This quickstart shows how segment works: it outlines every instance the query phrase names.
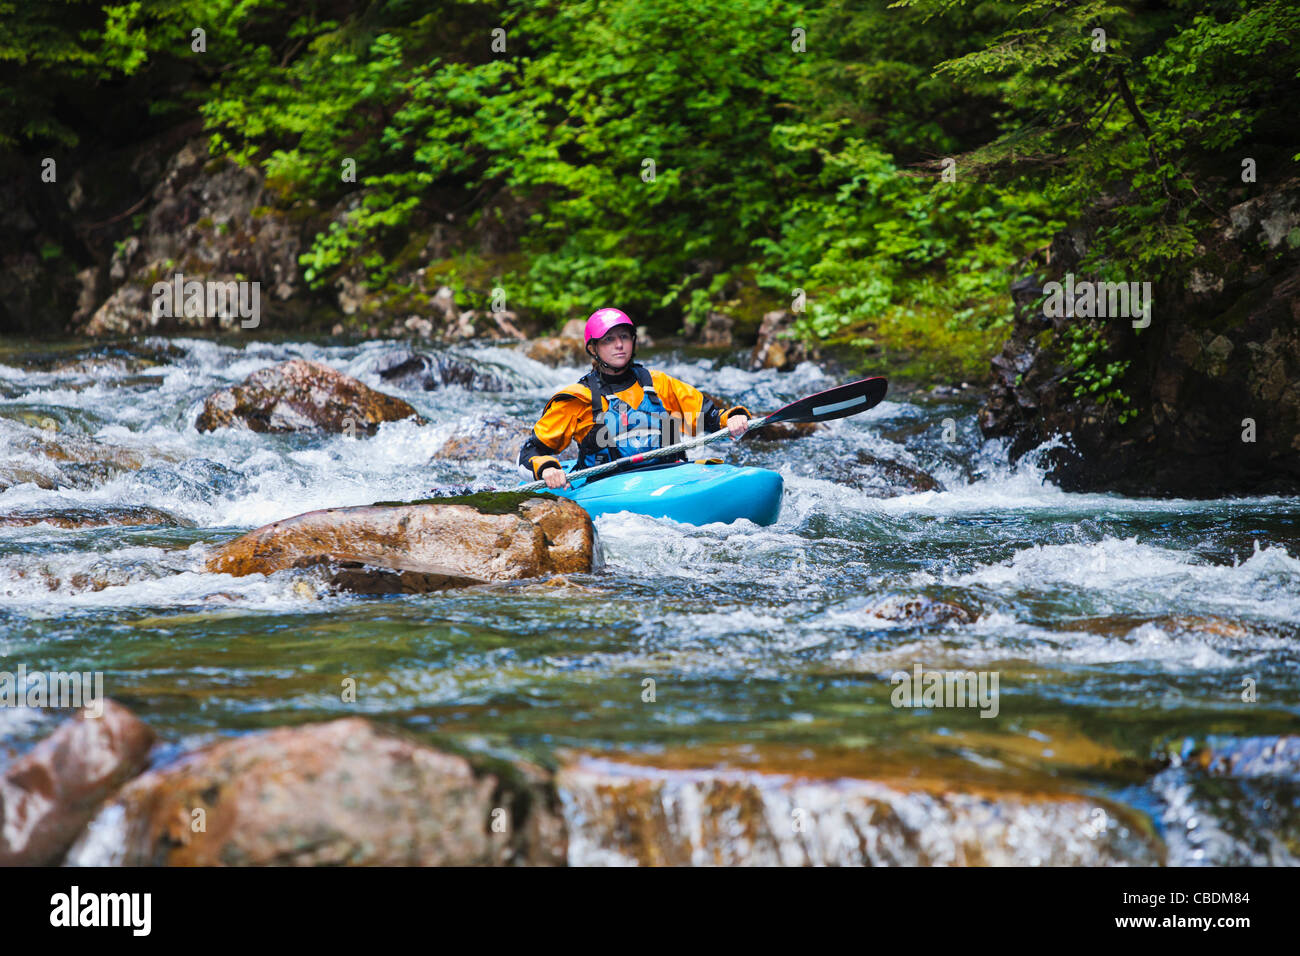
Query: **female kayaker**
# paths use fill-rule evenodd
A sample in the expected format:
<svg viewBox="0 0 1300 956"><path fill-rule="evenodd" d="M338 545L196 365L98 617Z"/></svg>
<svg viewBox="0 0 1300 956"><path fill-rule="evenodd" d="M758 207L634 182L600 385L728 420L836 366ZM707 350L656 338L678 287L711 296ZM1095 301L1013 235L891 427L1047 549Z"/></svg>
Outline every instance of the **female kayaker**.
<svg viewBox="0 0 1300 956"><path fill-rule="evenodd" d="M619 309L603 308L590 315L584 330L585 349L592 360L592 370L574 385L563 386L552 396L520 453L519 462L551 488L568 487L568 479L556 456L575 440L578 444L578 470L675 443L681 436L727 428L734 441L744 433L751 413L743 405L720 411L697 389L662 372L649 370L635 361L636 329L631 319ZM669 460L684 460L685 452Z"/></svg>

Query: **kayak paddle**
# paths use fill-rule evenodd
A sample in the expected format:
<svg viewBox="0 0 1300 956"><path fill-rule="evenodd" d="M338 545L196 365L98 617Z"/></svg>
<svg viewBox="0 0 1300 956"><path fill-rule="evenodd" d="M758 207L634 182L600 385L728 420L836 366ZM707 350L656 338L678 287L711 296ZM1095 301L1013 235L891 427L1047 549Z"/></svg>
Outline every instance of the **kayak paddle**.
<svg viewBox="0 0 1300 956"><path fill-rule="evenodd" d="M769 425L788 422L822 422L850 416L870 409L882 400L887 390L887 380L881 377L874 377L839 386L796 401L762 418L751 421L745 433ZM729 430L724 428L707 435L695 437L682 442L571 473L567 476L569 480L599 476L635 464L673 456L682 451L716 441L729 435ZM547 489L545 480L537 480L514 489L523 492Z"/></svg>

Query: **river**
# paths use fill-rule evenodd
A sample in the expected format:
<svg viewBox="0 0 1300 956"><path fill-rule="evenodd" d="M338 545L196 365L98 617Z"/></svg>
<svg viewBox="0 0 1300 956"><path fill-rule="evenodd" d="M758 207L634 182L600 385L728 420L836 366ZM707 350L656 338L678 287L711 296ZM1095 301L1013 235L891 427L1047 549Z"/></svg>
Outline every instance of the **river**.
<svg viewBox="0 0 1300 956"><path fill-rule="evenodd" d="M402 343L257 342L149 339L117 351L84 343L9 343L0 355L0 460L8 470L0 513L148 505L176 517L177 524L64 530L46 524L0 528L0 670L103 670L107 694L145 718L163 737L156 764L217 737L358 713L470 751L549 763L569 751L656 758L765 748L809 768L865 758L958 782L970 775L1097 794L1150 822L1173 864L1296 862L1300 815L1293 779L1202 779L1186 765L1186 755L1213 742L1296 732L1300 705L1300 527L1294 499L1160 500L1063 492L1044 480L1032 456L1011 467L1002 444L980 439L974 401L895 393L873 410L796 441L710 446L729 460L778 469L786 479L783 509L777 524L692 527L622 513L597 519L605 569L554 584L528 582L392 598L329 595L318 570L236 578L200 572L205 547L280 518L323 507L419 498L438 485L518 483L518 470L504 462L430 460L447 439L488 418L535 419L550 391L581 373L537 364L513 347L467 344L454 354L509 381L510 392L402 391L377 379L376 364ZM386 423L371 437L194 431L203 398L263 367L295 356L318 360L412 403L429 424ZM645 361L699 387L765 411L838 382L810 363L788 373L745 371L723 358L654 350ZM998 675L997 715L969 707L894 707L892 676L918 666ZM928 471L945 489L885 497L847 484L858 452ZM51 732L58 713L0 707L0 764ZM941 620L882 613L915 598L954 604L970 614ZM355 702L341 700L339 686L349 676L359 688Z"/></svg>

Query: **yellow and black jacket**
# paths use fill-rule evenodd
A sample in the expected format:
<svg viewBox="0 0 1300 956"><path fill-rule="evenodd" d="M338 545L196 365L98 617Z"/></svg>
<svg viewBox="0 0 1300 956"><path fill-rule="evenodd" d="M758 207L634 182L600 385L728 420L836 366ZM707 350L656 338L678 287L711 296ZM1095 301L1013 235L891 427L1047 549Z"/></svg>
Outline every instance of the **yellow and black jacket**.
<svg viewBox="0 0 1300 956"><path fill-rule="evenodd" d="M697 389L660 371L649 370L633 362L620 376L607 376L594 370L578 383L561 387L549 400L531 434L521 449L518 463L529 466L536 479L549 467L560 467L557 455L572 442L578 442L581 468L585 457L590 465L601 454L607 460L620 457L618 447L595 449L595 409L600 408L601 416L611 408L610 398L614 398L632 409L652 408L656 401L674 421L673 427L686 436L708 433L725 427L729 418L736 414L752 417L745 406L736 406L721 412Z"/></svg>

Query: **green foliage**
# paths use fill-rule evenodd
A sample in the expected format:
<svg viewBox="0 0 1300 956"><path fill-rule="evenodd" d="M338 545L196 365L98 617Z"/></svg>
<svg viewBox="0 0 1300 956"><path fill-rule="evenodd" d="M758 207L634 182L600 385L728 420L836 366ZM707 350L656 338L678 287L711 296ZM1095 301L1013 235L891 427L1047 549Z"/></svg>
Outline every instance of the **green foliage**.
<svg viewBox="0 0 1300 956"><path fill-rule="evenodd" d="M217 151L243 163L259 163L286 199L343 209L301 258L308 283L321 288L345 268L361 266L378 289L404 267L397 254L409 236L451 216L474 232L510 227L520 265L492 278L510 290L512 304L554 316L581 314L602 301L699 322L728 287L750 274L781 301L802 287L810 300L804 332L826 338L906 301L925 300L983 324L1006 321L1004 269L1060 223L1038 194L1023 196L990 184L945 184L900 166L893 153L915 159L962 145L950 126L969 96L996 101L991 84L969 91L928 77L936 39L913 31L870 66L858 62L910 15L840 1L813 9L779 0L616 0L612 2L459 4L436 17L394 0L343 22L288 15L277 4L210 0L208 22L229 24L208 39L239 57L214 79L201 106ZM169 3L143 10L133 4L112 8L105 32L123 73L139 68L139 51L183 50L191 18ZM451 47L440 25L447 18L482 24L476 37ZM260 17L276 13L293 43L258 41ZM507 54L491 54L489 24L508 29ZM791 26L804 26L814 55L791 49ZM357 182L342 181L342 160L355 160ZM987 15L961 19L977 36Z"/></svg>
<svg viewBox="0 0 1300 956"><path fill-rule="evenodd" d="M1080 321L1076 324L1065 327L1063 335L1066 360L1073 370L1069 378L1074 382L1073 397L1082 398L1091 395L1099 406L1114 402L1125 407L1119 410L1118 420L1122 425L1138 415L1136 409L1129 408L1132 399L1117 385L1131 365L1130 360L1103 361L1106 346L1102 328L1091 322Z"/></svg>
<svg viewBox="0 0 1300 956"><path fill-rule="evenodd" d="M69 0L33 5L1 0L0 72L14 96L0 99L0 145L76 144L71 102L111 103L113 84L137 83L157 111L196 109L206 124L214 153L263 168L281 201L327 221L300 260L308 283L323 289L345 271L360 270L376 291L423 265L474 305L499 283L514 306L560 320L606 303L690 325L755 281L763 298L786 303L801 289L808 301L797 330L808 338L870 345L882 326L972 343L1011 320L1007 289L1015 264L1102 197L1106 211L1084 267L1152 280L1194 251L1196 234L1222 213L1245 154L1281 175L1295 159L1289 103L1300 97L1300 8L1287 0L900 0L691 0L463 0L430 7L407 0L377 0L361 5L252 0ZM1071 340L1080 388L1111 402L1122 368L1095 368L1094 335ZM443 262L424 262L425 242L444 231L454 243ZM207 30L207 53L190 49L195 25ZM806 53L791 47L795 27L806 32ZM495 28L506 30L505 52L491 49Z"/></svg>
<svg viewBox="0 0 1300 956"><path fill-rule="evenodd" d="M1000 169L1020 189L1042 189L1062 210L1077 211L1107 192L1117 197L1085 265L1095 268L1108 259L1153 279L1195 250L1195 234L1213 220L1227 221L1210 183L1239 173L1242 155L1282 152L1276 147L1291 141L1286 104L1300 94L1300 10L1291 0L1179 0L1165 8L1138 2L1034 0L1006 8L1003 30L984 47L940 63L935 71L959 81L997 78L1008 107L1001 136L971 152L975 165ZM966 0L904 0L901 4L940 19L967 6Z"/></svg>

